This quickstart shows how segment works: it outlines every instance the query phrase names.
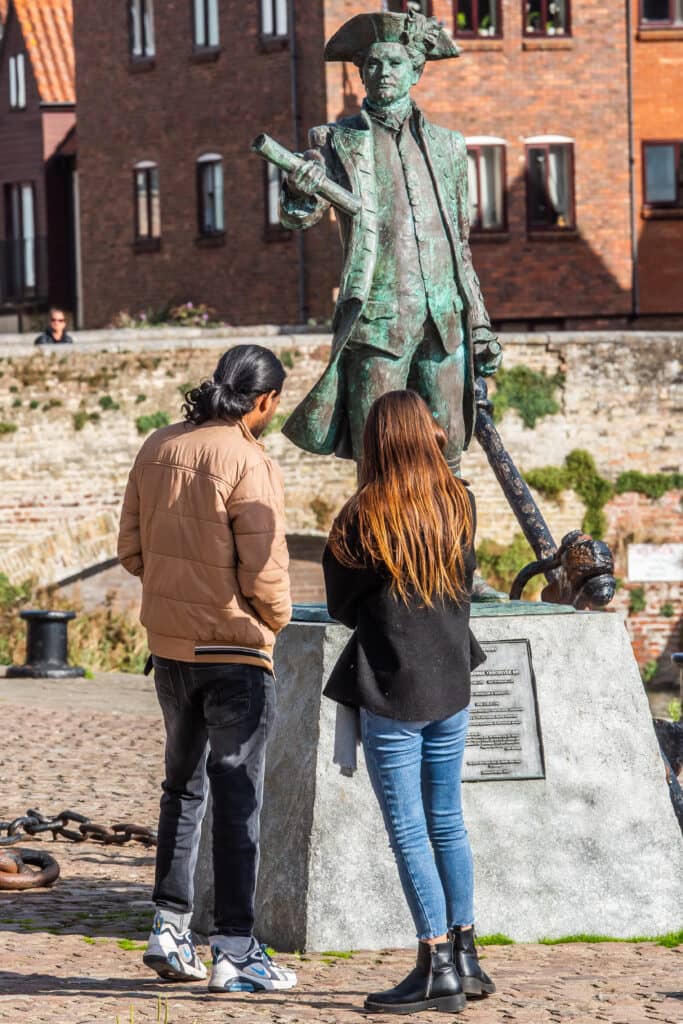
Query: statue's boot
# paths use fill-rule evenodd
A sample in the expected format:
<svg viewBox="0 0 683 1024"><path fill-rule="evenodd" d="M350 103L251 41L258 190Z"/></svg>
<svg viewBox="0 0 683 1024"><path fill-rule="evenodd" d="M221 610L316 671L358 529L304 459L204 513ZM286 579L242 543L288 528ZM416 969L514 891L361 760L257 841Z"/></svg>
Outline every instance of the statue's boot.
<svg viewBox="0 0 683 1024"><path fill-rule="evenodd" d="M479 573L475 572L473 578L472 593L471 598L473 602L505 602L509 601L509 595L492 587Z"/></svg>
<svg viewBox="0 0 683 1024"><path fill-rule="evenodd" d="M365 1010L390 1014L407 1014L431 1010L456 1013L466 1007L466 998L452 958L452 945L450 941L436 944L419 941L416 966L405 979L392 989L370 995L365 1000Z"/></svg>

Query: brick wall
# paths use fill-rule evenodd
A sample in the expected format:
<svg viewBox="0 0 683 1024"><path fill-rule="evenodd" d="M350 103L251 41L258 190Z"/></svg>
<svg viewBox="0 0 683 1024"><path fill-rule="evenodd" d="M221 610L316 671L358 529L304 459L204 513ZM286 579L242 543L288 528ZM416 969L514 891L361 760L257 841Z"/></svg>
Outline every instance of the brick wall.
<svg viewBox="0 0 683 1024"><path fill-rule="evenodd" d="M345 19L378 6L365 0L317 0L299 11L296 36L297 124L293 122L291 48L264 50L259 36L258 5L220 4L222 52L216 62L197 64L191 60L189 1L175 0L155 6L157 53L153 68L134 72L129 66L126 6L75 0L75 37L79 107L79 167L81 188L85 322L94 327L108 322L117 310L159 307L170 300L206 301L233 323L297 322L330 316L339 274L339 245L332 215L299 240L289 235L264 242L263 168L247 149L255 133L266 130L288 145L304 145L309 126L356 112L363 93L355 66L322 64L323 43ZM471 134L500 136L507 141L508 230L491 242L475 241L473 254L492 316L498 321L588 320L594 324L629 315L631 274L624 8L592 1L574 4L572 38L522 40L520 0L502 0L504 39L464 40L462 58L429 65L414 94L427 115L439 124ZM575 142L577 231L539 241L528 236L525 223L524 137L547 133L567 136ZM196 245L195 160L206 151L221 153L226 170L226 242L219 250ZM162 230L161 251L140 253L133 246L132 167L141 159L157 161L160 173ZM434 14L451 26L452 0L434 0Z"/></svg>
<svg viewBox="0 0 683 1024"><path fill-rule="evenodd" d="M92 334L69 350L35 350L19 341L0 343L0 420L17 424L17 432L0 435L4 474L0 498L0 570L17 578L43 572L52 580L72 574L80 556L83 564L113 556L116 522L127 473L142 440L134 425L137 416L161 410L178 419L182 386L195 383L211 373L221 353L238 338L152 331ZM683 361L683 335L648 335L631 332L613 336L601 333L504 335L506 367L522 364L550 373L565 372L565 384L558 393L562 410L527 430L515 410L506 413L499 429L520 470L560 464L572 448L586 448L594 457L599 471L613 481L626 468L655 473L681 470L680 366ZM289 534L322 534L354 486L355 472L352 463L302 453L277 432L267 436L267 447L284 469ZM627 540L643 542L683 541L681 494L673 492L655 502L638 495L617 496L607 508L609 527L607 538L617 553L617 575L626 577L625 546ZM329 336L274 334L253 339L280 352L291 365L281 407L287 413L304 394L325 366ZM478 444L473 443L462 468L478 496L479 536L507 544L519 530ZM665 641L673 645L683 607L673 587L652 583L647 612L632 620L643 662L660 655ZM580 525L584 509L577 495L567 491L558 501L538 499L556 540ZM75 432L73 416L81 410L100 416ZM675 618L663 619L656 610L671 600L676 606ZM620 608L628 607L628 580L614 603ZM307 578L305 596L319 594L319 582ZM107 394L120 408L106 411L98 403ZM304 563L308 557L297 548L296 560Z"/></svg>
<svg viewBox="0 0 683 1024"><path fill-rule="evenodd" d="M248 150L254 136L265 129L289 147L294 145L290 81L290 49L265 50L260 42L258 5L219 4L221 49L215 61L197 63L193 60L189 1L175 0L155 5L157 55L153 67L133 69L129 63L127 4L74 3L78 97L78 162L82 204L81 215L84 315L87 325L102 326L119 310L158 309L169 301L201 300L215 307L227 320L244 323L299 322L299 247L288 233L265 242L264 164ZM197 244L196 159L208 151L222 156L225 172L225 244L217 248ZM160 252L139 252L134 248L133 165L142 159L157 162L160 177L162 236ZM314 72L301 92L301 116L317 122L323 116ZM316 34L313 16L301 41L300 61L307 59L306 39Z"/></svg>
<svg viewBox="0 0 683 1024"><path fill-rule="evenodd" d="M634 164L635 208L638 245L639 304L641 313L683 312L683 209L647 212L643 205L643 141L683 141L683 29L639 29L640 0L631 0L634 26L633 61Z"/></svg>

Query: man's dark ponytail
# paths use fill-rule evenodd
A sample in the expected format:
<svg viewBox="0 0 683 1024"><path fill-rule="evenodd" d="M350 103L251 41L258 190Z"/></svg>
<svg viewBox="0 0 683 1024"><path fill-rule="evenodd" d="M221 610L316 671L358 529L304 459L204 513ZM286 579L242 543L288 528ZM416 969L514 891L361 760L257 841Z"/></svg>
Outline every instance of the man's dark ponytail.
<svg viewBox="0 0 683 1024"><path fill-rule="evenodd" d="M197 387L186 392L182 410L186 420L198 425L208 420L220 420L234 422L250 412L259 396L274 391L280 394L286 375L280 360L269 350L259 345L238 345L224 353L219 362L211 380L204 381Z"/></svg>

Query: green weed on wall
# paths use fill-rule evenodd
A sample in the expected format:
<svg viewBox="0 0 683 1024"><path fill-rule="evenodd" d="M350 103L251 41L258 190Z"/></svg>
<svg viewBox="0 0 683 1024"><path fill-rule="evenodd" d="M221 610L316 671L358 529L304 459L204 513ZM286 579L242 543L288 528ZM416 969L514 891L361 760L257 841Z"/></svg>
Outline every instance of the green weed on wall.
<svg viewBox="0 0 683 1024"><path fill-rule="evenodd" d="M494 422L499 422L507 409L515 409L521 417L526 428L533 428L539 418L560 412L560 407L555 397L555 392L564 382L564 374L549 375L544 371L539 373L524 365L518 365L509 370L500 367L495 376L495 391L491 396Z"/></svg>

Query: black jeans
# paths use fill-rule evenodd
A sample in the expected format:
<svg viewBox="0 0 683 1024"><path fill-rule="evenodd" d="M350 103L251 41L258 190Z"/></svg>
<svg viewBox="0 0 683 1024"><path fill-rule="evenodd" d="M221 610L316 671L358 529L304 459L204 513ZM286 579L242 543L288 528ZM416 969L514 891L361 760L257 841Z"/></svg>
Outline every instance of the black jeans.
<svg viewBox="0 0 683 1024"><path fill-rule="evenodd" d="M259 858L259 823L263 792L266 744L275 714L275 688L272 674L255 666L232 664L198 664L153 657L156 688L166 727L165 777L162 788L153 900L157 906L179 914L192 913L194 878L202 822L209 787L213 803L213 855L215 882L215 926L218 934L251 936L254 916L254 900Z"/></svg>

